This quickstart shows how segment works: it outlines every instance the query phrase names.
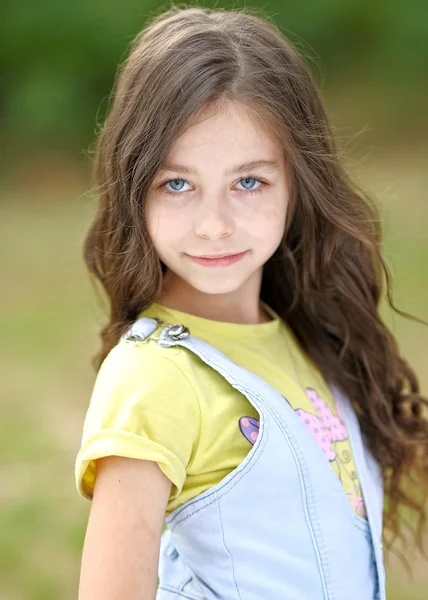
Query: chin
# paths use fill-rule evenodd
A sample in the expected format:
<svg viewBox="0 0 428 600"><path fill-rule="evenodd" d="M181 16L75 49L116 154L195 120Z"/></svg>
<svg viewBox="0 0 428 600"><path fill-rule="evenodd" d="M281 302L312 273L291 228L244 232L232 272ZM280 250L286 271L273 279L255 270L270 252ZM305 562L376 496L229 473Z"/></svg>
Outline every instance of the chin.
<svg viewBox="0 0 428 600"><path fill-rule="evenodd" d="M193 285L192 287L200 293L210 295L220 295L229 294L235 292L239 287L235 285L224 285L218 284L216 285L212 284L210 285Z"/></svg>
<svg viewBox="0 0 428 600"><path fill-rule="evenodd" d="M189 278L185 280L189 286L201 293L213 295L218 294L225 294L232 293L241 287L245 280L244 278L237 280L237 277L222 277L219 273L214 276L208 275L202 278Z"/></svg>

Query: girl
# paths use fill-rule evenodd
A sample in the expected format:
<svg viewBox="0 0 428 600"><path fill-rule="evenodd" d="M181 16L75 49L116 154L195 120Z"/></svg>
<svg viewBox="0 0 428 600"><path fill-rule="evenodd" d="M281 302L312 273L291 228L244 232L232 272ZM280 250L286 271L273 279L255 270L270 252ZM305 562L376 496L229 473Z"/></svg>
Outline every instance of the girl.
<svg viewBox="0 0 428 600"><path fill-rule="evenodd" d="M378 314L384 275L390 300L389 275L380 253L379 221L374 208L344 172L318 92L303 59L271 21L249 11L176 6L153 18L137 38L118 76L114 100L98 141L94 172L100 191L100 206L85 243L85 262L107 292L111 309L97 363L99 370L85 422L81 447L76 462L77 490L92 502L82 559L79 600L156 600L191 599L252 600L385 599L383 516L390 543L402 533L401 507L412 509L417 517L416 541L420 544L427 487L428 427L416 378Z"/></svg>

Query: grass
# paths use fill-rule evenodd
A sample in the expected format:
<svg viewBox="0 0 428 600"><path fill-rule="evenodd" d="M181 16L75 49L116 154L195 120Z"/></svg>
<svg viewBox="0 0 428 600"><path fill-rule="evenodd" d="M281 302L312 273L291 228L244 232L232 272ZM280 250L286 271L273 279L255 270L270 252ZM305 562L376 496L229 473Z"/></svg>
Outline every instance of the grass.
<svg viewBox="0 0 428 600"><path fill-rule="evenodd" d="M47 600L60 597L64 600L76 599L77 593L81 552L90 504L78 496L74 482L74 460L80 444L81 429L95 375L89 362L98 345L97 334L103 318L81 258L81 245L93 211L92 203L82 195L87 186L86 176L71 185L60 182L50 190L34 176L14 186L4 185L0 193L0 249L8 267L0 274L3 308L0 317L2 356L0 371L2 383L2 419L0 423L0 450L3 484L0 493L0 578L2 582L1 600ZM390 150L388 154L367 156L355 176L380 199L386 229L385 256L393 271L395 296L399 307L428 320L427 304L428 282L426 275L428 240L425 230L428 208L423 198L428 182L428 174L419 155ZM428 389L427 357L427 328L394 315L383 306L385 317L397 336L402 352L416 368L425 395ZM410 581L395 558L388 567L388 599L422 600L428 580L426 561L414 558L414 581Z"/></svg>

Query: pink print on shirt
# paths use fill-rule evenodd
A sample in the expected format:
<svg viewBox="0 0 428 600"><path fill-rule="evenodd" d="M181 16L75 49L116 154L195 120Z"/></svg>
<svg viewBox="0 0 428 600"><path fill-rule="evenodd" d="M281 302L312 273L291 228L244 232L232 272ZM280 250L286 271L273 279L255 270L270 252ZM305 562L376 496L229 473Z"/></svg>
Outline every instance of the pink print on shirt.
<svg viewBox="0 0 428 600"><path fill-rule="evenodd" d="M302 422L306 425L313 436L322 449L329 461L335 460L336 456L334 449L331 443L333 441L342 441L348 438L348 435L342 414L337 406L338 417L334 415L328 406L312 388L306 388L306 393L311 402L318 414L314 415L302 409L295 410ZM259 430L259 420L251 417L244 416L239 419L239 426L242 433L251 444L254 444L258 436Z"/></svg>
<svg viewBox="0 0 428 600"><path fill-rule="evenodd" d="M332 444L333 441L342 441L348 438L348 434L340 408L336 406L337 416L333 414L331 410L322 398L311 388L306 388L305 392L319 416L317 416L307 412L302 409L298 409L295 411L299 416L302 421L308 428L329 461L335 460L336 454Z"/></svg>

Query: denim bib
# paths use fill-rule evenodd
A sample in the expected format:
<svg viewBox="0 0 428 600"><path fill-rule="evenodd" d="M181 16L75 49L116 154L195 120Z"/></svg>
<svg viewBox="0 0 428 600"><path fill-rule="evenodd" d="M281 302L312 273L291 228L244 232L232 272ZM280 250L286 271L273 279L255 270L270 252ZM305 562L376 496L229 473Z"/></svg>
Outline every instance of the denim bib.
<svg viewBox="0 0 428 600"><path fill-rule="evenodd" d="M381 469L370 452L362 435L354 409L348 399L333 385L330 389L344 416L365 502L367 520L360 517L352 508L339 479L317 443L286 399L263 379L235 363L211 345L196 337L182 324L169 325L149 317L142 317L123 335L121 341L158 343L167 352L170 347L181 346L194 354L226 379L231 386L246 396L259 414L259 430L251 449L242 462L217 484L179 507L165 518L166 529L161 538L158 574L159 578L156 600L376 600L386 600L382 540L383 482ZM163 326L159 337L152 336L161 322Z"/></svg>

